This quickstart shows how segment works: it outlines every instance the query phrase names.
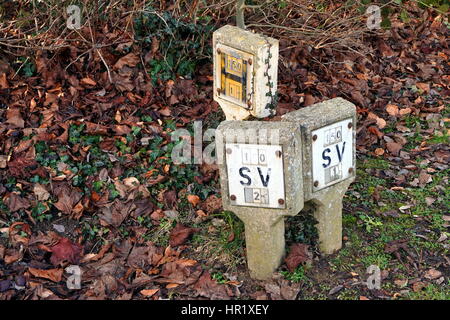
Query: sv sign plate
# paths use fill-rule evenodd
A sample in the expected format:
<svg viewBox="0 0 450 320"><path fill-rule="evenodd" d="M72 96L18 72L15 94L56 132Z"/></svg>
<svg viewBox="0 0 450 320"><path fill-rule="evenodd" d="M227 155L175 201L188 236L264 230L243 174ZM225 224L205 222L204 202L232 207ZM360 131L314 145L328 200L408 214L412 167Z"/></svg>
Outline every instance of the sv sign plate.
<svg viewBox="0 0 450 320"><path fill-rule="evenodd" d="M311 133L313 138L312 147L313 191L317 191L341 181L351 176L350 168L354 168L353 159L353 152L354 148L353 141L353 126L349 127L348 123L352 123L352 119L347 119L315 130Z"/></svg>
<svg viewBox="0 0 450 320"><path fill-rule="evenodd" d="M285 208L284 177L282 147L278 145L235 144L226 144L226 159L228 178L229 194L232 205L241 206L249 206L269 208Z"/></svg>

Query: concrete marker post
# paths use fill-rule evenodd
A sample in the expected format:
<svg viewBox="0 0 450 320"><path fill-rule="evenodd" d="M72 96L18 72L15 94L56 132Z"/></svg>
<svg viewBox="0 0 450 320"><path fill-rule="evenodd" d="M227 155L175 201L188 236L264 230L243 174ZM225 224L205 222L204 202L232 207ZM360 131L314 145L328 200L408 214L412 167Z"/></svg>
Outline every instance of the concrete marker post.
<svg viewBox="0 0 450 320"><path fill-rule="evenodd" d="M216 146L217 154L223 158L218 161L221 180L222 197L224 210L232 211L244 222L247 254L247 264L252 278L263 280L270 278L281 262L285 252L284 225L284 217L295 215L303 209L303 184L301 158L301 143L300 128L293 123L246 121L224 121L219 125L216 135Z"/></svg>
<svg viewBox="0 0 450 320"><path fill-rule="evenodd" d="M275 39L258 34L230 25L225 25L213 33L214 95L214 100L218 102L226 116L226 120L244 120L250 117L262 118L275 114L279 42Z"/></svg>
<svg viewBox="0 0 450 320"><path fill-rule="evenodd" d="M331 254L342 247L342 199L350 184L355 180L356 168L356 107L351 103L341 98L335 98L286 114L282 117L282 121L294 123L300 128L302 136L302 161L304 176L304 197L305 201L313 203L315 208L314 216L318 222L319 248L325 254Z"/></svg>

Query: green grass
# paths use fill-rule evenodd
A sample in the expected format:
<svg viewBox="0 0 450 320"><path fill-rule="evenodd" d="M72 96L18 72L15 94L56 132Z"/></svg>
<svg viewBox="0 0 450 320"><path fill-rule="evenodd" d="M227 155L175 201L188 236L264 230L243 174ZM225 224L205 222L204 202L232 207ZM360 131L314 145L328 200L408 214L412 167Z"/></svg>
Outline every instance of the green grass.
<svg viewBox="0 0 450 320"><path fill-rule="evenodd" d="M387 268L391 260L391 256L384 252L384 244L380 242L374 242L371 246L367 246L362 249L361 257L357 260L361 261L365 268L369 267L371 265L376 265L382 270Z"/></svg>
<svg viewBox="0 0 450 320"><path fill-rule="evenodd" d="M154 243L155 245L163 247L167 247L169 244L170 233L173 228L175 227L176 223L176 221L165 218L162 218L159 222L161 223L160 224L149 229L149 230L144 236L145 241L150 241Z"/></svg>
<svg viewBox="0 0 450 320"><path fill-rule="evenodd" d="M214 267L212 273L217 271L219 267L221 271L228 272L237 271L238 266L245 264L245 248L244 225L240 219L232 213L228 211L224 211L210 216L211 220L193 226L200 228L200 232L193 235L191 242L193 249L195 252L194 259L205 261L205 265L209 268ZM213 219L223 222L220 224L213 225Z"/></svg>
<svg viewBox="0 0 450 320"><path fill-rule="evenodd" d="M409 271L403 264L408 262L405 258L406 253L401 249L399 253L403 257L402 262L398 260L396 255L385 252L385 246L390 242L402 239L408 239L408 248L420 256L426 255L443 256L449 254L449 250L436 240L445 230L442 215L448 211L450 202L450 192L446 186L448 185L449 169L432 173L433 182L421 187L406 187L402 190L390 191L390 180L378 177L380 170L390 170L390 163L383 159L375 158L367 158L358 161L356 182L352 185L344 200L343 225L343 233L347 238L342 249L329 260L331 271L348 273L356 272L362 275L368 266L375 265L382 270L395 271L395 278L410 278ZM423 291L409 293L406 299L448 299L448 289L444 289L445 285L439 286L431 283ZM336 299L358 299L360 294L357 289L345 289L336 295ZM385 281L383 288L388 292L397 292L398 288ZM402 213L399 208L406 205L413 206ZM418 125L419 119L410 118L410 124ZM426 202L430 197L436 200L431 206ZM374 199L375 192L379 195L379 200ZM426 235L425 239L416 235ZM420 143L419 139L412 143ZM424 159L416 159L417 163ZM383 202L383 206L379 206L379 202ZM394 212L398 216L391 216ZM413 180L414 175L409 178Z"/></svg>
<svg viewBox="0 0 450 320"><path fill-rule="evenodd" d="M396 240L406 238L412 238L412 229L415 225L415 221L409 217L405 215L398 218L392 218L390 219L380 227L380 231L379 240L383 242L383 243L387 243Z"/></svg>
<svg viewBox="0 0 450 320"><path fill-rule="evenodd" d="M440 144L440 143L444 144L448 144L450 141L450 137L446 132L440 136L436 135L431 138L432 139L427 140L427 143L430 144Z"/></svg>
<svg viewBox="0 0 450 320"><path fill-rule="evenodd" d="M446 281L448 282L439 286L435 284L430 284L421 290L417 292L409 292L407 296L407 299L416 300L449 300L450 298L450 281Z"/></svg>
<svg viewBox="0 0 450 320"><path fill-rule="evenodd" d="M224 284L228 281L227 280L225 276L222 272L213 272L211 275L212 279L216 280L218 284Z"/></svg>
<svg viewBox="0 0 450 320"><path fill-rule="evenodd" d="M358 290L355 288L345 288L337 295L337 299L342 300L358 300L360 295Z"/></svg>
<svg viewBox="0 0 450 320"><path fill-rule="evenodd" d="M380 227L384 225L380 219L381 218L373 217L372 217L365 213L360 213L359 216L362 222L362 224L365 230L370 234L374 229L378 229Z"/></svg>
<svg viewBox="0 0 450 320"><path fill-rule="evenodd" d="M220 214L213 215L214 217L218 217L223 219L226 223L226 227L220 229L218 240L221 248L231 253L232 254L236 252L241 250L245 245L244 232L245 227L243 222L232 213L227 211L225 211ZM231 241L229 241L232 234L235 238Z"/></svg>
<svg viewBox="0 0 450 320"><path fill-rule="evenodd" d="M292 272L287 271L283 271L279 272L284 276L284 278L291 281L295 283L304 282L310 281L309 280L305 274L305 270L303 266L299 266Z"/></svg>
<svg viewBox="0 0 450 320"><path fill-rule="evenodd" d="M391 164L387 161L383 159L373 158L369 158L362 161L359 161L357 165L357 168L362 169L389 169L390 165Z"/></svg>

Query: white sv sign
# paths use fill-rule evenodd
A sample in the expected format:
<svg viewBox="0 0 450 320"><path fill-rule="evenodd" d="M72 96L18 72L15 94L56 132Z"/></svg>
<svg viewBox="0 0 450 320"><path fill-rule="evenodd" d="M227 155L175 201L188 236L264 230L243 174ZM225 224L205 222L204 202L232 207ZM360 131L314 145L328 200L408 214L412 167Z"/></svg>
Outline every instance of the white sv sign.
<svg viewBox="0 0 450 320"><path fill-rule="evenodd" d="M226 161L228 177L229 191L229 196L233 205L244 206L250 206L272 208L285 208L284 180L283 163L282 147L278 145L235 144L226 144Z"/></svg>
<svg viewBox="0 0 450 320"><path fill-rule="evenodd" d="M312 159L313 181L313 191L317 191L341 181L351 176L351 171L354 167L353 158L354 147L353 142L353 125L348 124L353 122L351 118L321 128L316 130L312 131Z"/></svg>

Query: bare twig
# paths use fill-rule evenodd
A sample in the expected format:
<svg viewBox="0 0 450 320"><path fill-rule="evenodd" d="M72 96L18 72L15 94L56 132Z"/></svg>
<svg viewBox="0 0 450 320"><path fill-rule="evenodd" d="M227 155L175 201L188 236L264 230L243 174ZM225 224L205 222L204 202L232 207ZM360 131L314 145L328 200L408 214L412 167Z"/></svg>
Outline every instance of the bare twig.
<svg viewBox="0 0 450 320"><path fill-rule="evenodd" d="M111 84L113 83L112 76L111 78L111 73L108 65L104 59L100 51L100 50L96 49L98 50L96 50L100 57L107 70L108 78Z"/></svg>

